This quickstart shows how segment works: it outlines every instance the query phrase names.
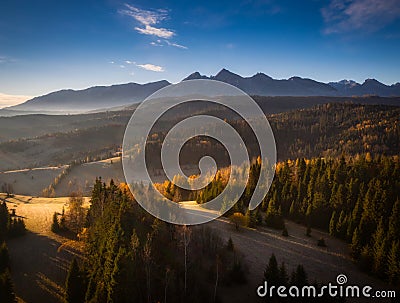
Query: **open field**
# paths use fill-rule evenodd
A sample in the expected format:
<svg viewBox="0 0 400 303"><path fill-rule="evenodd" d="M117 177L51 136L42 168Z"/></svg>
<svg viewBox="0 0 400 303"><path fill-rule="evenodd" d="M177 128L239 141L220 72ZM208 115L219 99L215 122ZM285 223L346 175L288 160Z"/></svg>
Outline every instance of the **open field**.
<svg viewBox="0 0 400 303"><path fill-rule="evenodd" d="M76 242L55 234L50 231L53 212L61 212L68 202L68 198L38 198L27 196L16 195L15 197L6 199L10 211L15 208L17 215L24 217L26 225L28 231L26 235L19 238L12 239L8 242L11 258L12 277L19 302L33 303L54 302L62 302L63 290L64 285L69 263L73 256L79 256L80 250L80 245ZM5 195L0 194L0 198L4 199ZM85 197L86 206L89 200Z"/></svg>
<svg viewBox="0 0 400 303"><path fill-rule="evenodd" d="M64 197L70 195L71 192L76 191L82 192L86 195L90 195L91 189L97 177L101 176L104 182L109 183L112 178L117 182L124 182L124 178L120 158L117 157L109 159L81 164L73 167L69 173L65 175L55 187L55 197ZM24 169L0 172L0 185L5 183L12 184L13 192L20 195L32 196L36 197L41 195L43 190L53 183L54 179L62 173L67 166L57 167L46 167L30 169Z"/></svg>
<svg viewBox="0 0 400 303"><path fill-rule="evenodd" d="M109 183L112 179L117 183L126 182L122 166L120 157L114 157L103 160L85 163L70 167L70 171L61 178L59 182L54 188L56 197L64 197L68 196L73 192L82 192L84 196L89 196L96 178L101 177L103 182ZM53 183L55 178L59 176L68 166L65 165L57 167L45 167L29 169L22 169L0 172L0 185L6 183L12 185L14 194L36 197L42 195L42 190L46 188ZM189 174L195 174L197 171L197 167L185 167L185 172ZM154 182L163 182L164 178L160 175L153 178Z"/></svg>
<svg viewBox="0 0 400 303"><path fill-rule="evenodd" d="M86 163L73 167L71 170L61 181L55 188L56 196L62 197L63 196L67 196L74 191L79 191L86 195L90 195L92 187L95 182L95 179L101 176L103 181L109 183L112 178L117 183L124 182L125 178L124 177L120 157L116 157L100 161Z"/></svg>
<svg viewBox="0 0 400 303"><path fill-rule="evenodd" d="M0 172L0 185L6 183L11 185L13 189L13 192L21 195L34 196L40 196L43 189L49 186L53 181L67 166L61 166L59 167L49 167L29 169L16 170L12 171Z"/></svg>

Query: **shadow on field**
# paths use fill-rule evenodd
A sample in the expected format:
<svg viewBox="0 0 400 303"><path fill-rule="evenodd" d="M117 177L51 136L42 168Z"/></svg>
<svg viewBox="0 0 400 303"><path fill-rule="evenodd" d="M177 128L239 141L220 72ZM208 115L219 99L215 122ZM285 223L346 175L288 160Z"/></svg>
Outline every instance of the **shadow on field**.
<svg viewBox="0 0 400 303"><path fill-rule="evenodd" d="M33 303L51 303L62 302L64 285L68 269L69 263L75 253L64 249L57 251L61 244L55 240L48 237L37 234L28 231L27 234L19 238L11 239L8 243L11 260L11 272L16 294L22 302Z"/></svg>

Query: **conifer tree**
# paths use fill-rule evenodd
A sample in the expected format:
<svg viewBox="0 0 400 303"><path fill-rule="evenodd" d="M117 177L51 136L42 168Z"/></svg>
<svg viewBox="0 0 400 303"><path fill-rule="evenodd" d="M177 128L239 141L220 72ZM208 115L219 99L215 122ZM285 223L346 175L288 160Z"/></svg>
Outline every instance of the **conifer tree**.
<svg viewBox="0 0 400 303"><path fill-rule="evenodd" d="M279 285L286 286L287 286L289 282L289 278L286 267L284 262L282 262L280 267L279 268L279 277L280 281Z"/></svg>
<svg viewBox="0 0 400 303"><path fill-rule="evenodd" d="M249 208L246 212L245 218L247 227L253 228L257 226L258 222L257 221L257 210L254 210L250 211Z"/></svg>
<svg viewBox="0 0 400 303"><path fill-rule="evenodd" d="M128 298L127 297L128 285L124 284L124 280L125 282L127 277L126 274L126 263L125 265L126 252L124 248L120 247L119 251L117 255L114 263L114 267L113 271L111 275L111 279L107 293L108 293L108 302L118 303L121 302L126 302Z"/></svg>
<svg viewBox="0 0 400 303"><path fill-rule="evenodd" d="M55 212L53 215L52 223L51 227L51 231L55 233L58 233L60 230L60 226L58 218L58 214Z"/></svg>
<svg viewBox="0 0 400 303"><path fill-rule="evenodd" d="M5 239L6 238L9 225L9 215L7 206L5 202L1 202L0 205L0 241Z"/></svg>
<svg viewBox="0 0 400 303"><path fill-rule="evenodd" d="M330 221L329 226L329 234L333 236L337 235L336 234L336 230L337 218L336 211L333 211Z"/></svg>
<svg viewBox="0 0 400 303"><path fill-rule="evenodd" d="M290 283L291 285L295 285L300 287L303 286L308 285L308 280L306 272L303 266L304 265L298 265L295 271L292 273Z"/></svg>
<svg viewBox="0 0 400 303"><path fill-rule="evenodd" d="M373 253L371 249L370 245L367 245L362 248L359 260L359 264L361 269L366 271L370 271L372 269L373 261Z"/></svg>
<svg viewBox="0 0 400 303"><path fill-rule="evenodd" d="M386 271L387 246L386 231L385 233L384 226L382 218L374 235L373 236L373 260L374 258L373 270L376 274L382 277L385 275Z"/></svg>
<svg viewBox="0 0 400 303"><path fill-rule="evenodd" d="M357 259L359 256L361 252L361 247L362 249L361 242L360 234L357 227L354 232L352 237L351 248L353 257Z"/></svg>
<svg viewBox="0 0 400 303"><path fill-rule="evenodd" d="M65 299L66 303L79 303L84 302L85 298L85 289L84 280L77 261L74 257L71 263L68 273L66 281L65 290L66 288L65 295Z"/></svg>
<svg viewBox="0 0 400 303"><path fill-rule="evenodd" d="M345 238L347 230L347 217L343 209L340 213L336 226L336 235L340 238Z"/></svg>
<svg viewBox="0 0 400 303"><path fill-rule="evenodd" d="M280 270L279 271L277 260L274 254L271 255L271 256L264 272L264 280L267 281L269 285L273 285L278 286L281 281Z"/></svg>
<svg viewBox="0 0 400 303"><path fill-rule="evenodd" d="M393 242L391 248L389 252L388 257L387 275L391 284L394 285L399 286L400 284L400 243L398 240L397 242Z"/></svg>
<svg viewBox="0 0 400 303"><path fill-rule="evenodd" d="M397 198L393 206L391 214L389 219L388 236L389 240L392 241L396 241L400 240L400 199L398 198Z"/></svg>
<svg viewBox="0 0 400 303"><path fill-rule="evenodd" d="M5 303L15 303L16 301L16 297L14 292L13 285L11 279L11 277L8 270L6 270L6 271L0 274L0 302Z"/></svg>
<svg viewBox="0 0 400 303"><path fill-rule="evenodd" d="M1 273L5 272L8 268L9 266L9 254L8 249L5 242L3 242L0 246L0 273Z"/></svg>

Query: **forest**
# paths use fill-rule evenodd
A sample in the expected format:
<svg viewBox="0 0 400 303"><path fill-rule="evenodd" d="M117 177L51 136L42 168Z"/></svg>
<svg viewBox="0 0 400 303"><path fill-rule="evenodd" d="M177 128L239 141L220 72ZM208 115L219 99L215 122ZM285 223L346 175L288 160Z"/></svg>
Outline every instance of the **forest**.
<svg viewBox="0 0 400 303"><path fill-rule="evenodd" d="M218 302L219 288L246 283L245 263L242 256L236 251L232 242L223 243L220 237L213 230L202 227L191 228L186 226L177 226L163 222L146 213L135 201L124 184L116 185L112 182L108 185L98 179L95 184L81 238L86 243L84 257L72 261L67 278L65 298L67 303L88 302L98 303L105 302L200 302L209 301Z"/></svg>
<svg viewBox="0 0 400 303"><path fill-rule="evenodd" d="M259 225L264 225L274 228L285 229L284 219L289 219L303 224L307 229L307 233L311 233L311 228L316 228L328 231L332 235L350 243L353 259L359 264L360 268L390 282L393 285L400 286L400 156L385 156L377 155L373 157L369 153L360 155L335 158L320 158L288 160L277 164L275 177L268 193L259 208L253 211L247 210L247 206L258 177L260 166L260 160L254 162L250 169L250 177L245 192L234 207L226 213L226 217L239 214L243 215L243 224L253 227ZM225 186L221 171L209 186L198 192L196 198L199 203L204 203L212 199L222 191Z"/></svg>
<svg viewBox="0 0 400 303"><path fill-rule="evenodd" d="M367 105L348 103L330 103L316 106L312 108L267 115L270 124L274 134L277 148L277 157L280 162L289 159L323 157L339 158L342 154L350 156L367 153L389 155L398 155L400 151L400 126L399 121L400 107L381 105ZM180 158L182 165L195 163L205 154L213 157L221 168L229 165L229 157L223 145L211 138L204 136L198 136L188 141L181 151ZM259 147L253 132L246 122L241 119L232 117L226 121L234 127L246 144L250 158L256 158L259 154ZM150 168L161 169L160 154L162 143L168 131L167 127L161 131L156 131L149 137L146 148L146 155L153 160L148 164ZM221 118L230 117L230 113L225 110L212 112Z"/></svg>

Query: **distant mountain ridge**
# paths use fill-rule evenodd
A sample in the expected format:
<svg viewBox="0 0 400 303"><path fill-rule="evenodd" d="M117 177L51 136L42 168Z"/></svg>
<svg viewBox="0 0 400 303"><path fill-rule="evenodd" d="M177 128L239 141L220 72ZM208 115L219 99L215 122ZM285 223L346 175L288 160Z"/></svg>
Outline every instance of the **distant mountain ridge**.
<svg viewBox="0 0 400 303"><path fill-rule="evenodd" d="M198 72L193 73L181 81L200 79L209 79L221 81L230 84L239 88L250 95L267 96L292 96L296 97L309 96L354 96L375 95L383 97L396 96L400 96L400 82L389 86L374 79L368 79L362 84L356 82L352 80L344 80L337 82L324 83L310 79L298 77L292 77L288 79L275 79L263 73L258 73L249 77L243 77L226 69L223 69L214 76L208 76L202 75ZM162 88L171 84L171 83L165 80L143 84L131 83L108 86L100 86L92 87L82 90L61 90L42 96L31 99L22 104L10 107L4 110L27 112L31 111L40 112L68 112L72 113L125 106L140 102L153 93Z"/></svg>
<svg viewBox="0 0 400 303"><path fill-rule="evenodd" d="M61 90L42 96L36 97L21 104L7 108L8 110L29 111L57 111L78 112L87 111L105 108L124 106L143 101L147 97L156 91L170 84L167 80L152 82L144 84L131 83L108 86L98 86L92 87L82 90Z"/></svg>
<svg viewBox="0 0 400 303"><path fill-rule="evenodd" d="M193 73L183 80L206 79L212 79L222 81L238 87L250 95L271 96L354 96L375 95L383 97L396 96L400 96L400 82L389 86L374 79L366 79L364 83L360 84L352 80L343 80L336 82L323 83L310 79L298 77L292 77L288 79L275 79L263 73L258 73L250 77L243 77L223 68L217 75L209 77L202 75L198 72Z"/></svg>
<svg viewBox="0 0 400 303"><path fill-rule="evenodd" d="M258 73L250 77L242 77L223 68L217 75L208 77L201 75L197 72L193 73L183 80L204 79L209 79L221 81L230 84L239 88L250 95L269 96L331 96L336 94L336 89L327 84L308 79L304 79L296 76L286 80L276 80L262 73Z"/></svg>

